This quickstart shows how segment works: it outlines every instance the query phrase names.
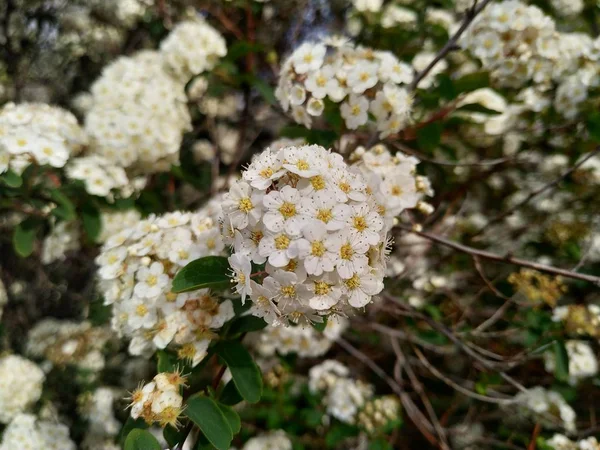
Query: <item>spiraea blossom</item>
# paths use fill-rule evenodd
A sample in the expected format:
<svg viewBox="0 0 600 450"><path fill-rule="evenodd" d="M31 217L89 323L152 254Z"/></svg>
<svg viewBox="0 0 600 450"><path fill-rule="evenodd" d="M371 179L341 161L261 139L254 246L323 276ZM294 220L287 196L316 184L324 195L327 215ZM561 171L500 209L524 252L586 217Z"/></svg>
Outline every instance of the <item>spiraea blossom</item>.
<svg viewBox="0 0 600 450"><path fill-rule="evenodd" d="M571 432L575 430L576 413L572 408L559 393L547 390L541 386L537 386L524 392L520 392L514 399L519 415L527 417L547 428L564 429Z"/></svg>
<svg viewBox="0 0 600 450"><path fill-rule="evenodd" d="M183 409L183 398L180 393L180 387L185 386L186 381L186 377L178 372L161 372L154 377L153 381L141 386L131 393L131 417L135 419L142 417L149 424L157 423L163 427L170 425L176 428L179 424L178 419Z"/></svg>
<svg viewBox="0 0 600 450"><path fill-rule="evenodd" d="M151 354L157 349L162 349L170 345L178 349L180 357L188 359L195 365L201 361L214 334L225 322L233 317L233 306L229 300L220 303L207 289L177 294L171 292L172 279L179 270L188 263L200 257L223 254L224 245L219 228L218 208L211 203L202 210L195 213L174 212L159 216L151 216L107 239L96 261L98 265L99 286L106 304L113 304L112 326L120 335L131 338L129 352L134 355Z"/></svg>
<svg viewBox="0 0 600 450"><path fill-rule="evenodd" d="M135 208L122 211L102 211L100 216L101 220L101 230L99 236L97 237L97 241L102 243L112 236L117 234L124 229L134 227L142 219L140 214Z"/></svg>
<svg viewBox="0 0 600 450"><path fill-rule="evenodd" d="M242 448L242 450L293 450L292 442L283 430L274 430L249 439Z"/></svg>
<svg viewBox="0 0 600 450"><path fill-rule="evenodd" d="M109 198L116 194L126 198L134 192L144 187L145 181L138 179L134 179L130 180L125 170L116 161L112 161L102 156L96 155L82 156L84 157L73 158L66 167L66 175L68 179L83 181L84 189L90 194L96 196Z"/></svg>
<svg viewBox="0 0 600 450"><path fill-rule="evenodd" d="M410 83L413 77L411 66L401 62L390 52L374 50L343 42L336 43L324 42L307 42L298 47L283 64L277 88L275 93L283 109L290 112L295 121L310 128L314 119L321 116L327 103L332 103L340 112L348 129L355 130L369 122L369 115L374 116L376 127L382 137L395 133L404 127L410 119L413 100L412 95L402 85Z"/></svg>
<svg viewBox="0 0 600 450"><path fill-rule="evenodd" d="M327 353L337 339L344 331L348 326L348 320L342 317L337 317L330 319L322 333L317 331L311 326L307 324L300 324L296 326L283 327L269 326L257 334L254 341L254 347L259 354L264 357L274 356L276 354L285 355L294 353L301 357L317 357Z"/></svg>
<svg viewBox="0 0 600 450"><path fill-rule="evenodd" d="M576 385L580 380L595 376L598 372L598 363L597 358L590 344L585 341L575 340L570 340L565 343L568 356L569 366L569 384ZM556 365L555 355L554 352L546 352L544 355L545 367L548 372L553 373Z"/></svg>
<svg viewBox="0 0 600 450"><path fill-rule="evenodd" d="M398 420L400 412L400 400L396 397L391 395L388 396L372 399L365 405L358 415L358 422L361 428L363 428L369 433L373 433L381 429L391 422Z"/></svg>
<svg viewBox="0 0 600 450"><path fill-rule="evenodd" d="M190 128L190 117L186 105L186 97L183 84L167 73L164 67L162 55L155 51L145 50L130 56L121 57L104 69L101 76L92 86L93 104L85 118L85 128L89 135L92 153L103 157L112 163L138 173L150 173L168 170L170 165L178 161L179 149L183 133Z"/></svg>
<svg viewBox="0 0 600 450"><path fill-rule="evenodd" d="M74 115L63 109L40 103L24 103L20 104L8 103L0 111L0 175L9 169L20 174L29 165L33 162L40 165L47 165L57 168L63 167L71 156L76 155L80 152L87 141L86 135L79 125Z"/></svg>
<svg viewBox="0 0 600 450"><path fill-rule="evenodd" d="M374 392L373 386L351 378L349 369L345 366L337 361L333 360L325 360L325 361L311 368L309 372L309 388L312 393L318 393L323 395L323 402L329 415L345 423L352 424L356 423L358 417L358 413L373 396Z"/></svg>
<svg viewBox="0 0 600 450"><path fill-rule="evenodd" d="M0 423L7 424L20 413L24 412L40 398L42 391L42 386L45 379L45 375L37 365L27 359L17 355L8 355L0 358L0 404L3 406L0 409Z"/></svg>
<svg viewBox="0 0 600 450"><path fill-rule="evenodd" d="M384 219L361 174L351 172L339 154L332 153L317 145L299 147L286 147L274 152L268 149L257 156L242 174L242 179L232 186L223 203L225 217L224 230L227 239L233 243L233 253L230 258L236 290L244 300L249 296L255 304L250 312L263 318L270 323L278 323L345 311L366 306L383 288L384 253L386 238ZM251 279L251 264L265 264L265 277Z"/></svg>
<svg viewBox="0 0 600 450"><path fill-rule="evenodd" d="M193 76L212 69L221 57L225 56L227 52L226 43L221 34L200 17L193 20L189 20L177 24L168 36L161 43L160 50L166 65L183 83L187 83Z"/></svg>
<svg viewBox="0 0 600 450"><path fill-rule="evenodd" d="M576 441L571 440L567 436L560 434L555 434L552 438L546 441L546 444L555 450L600 450L600 444L596 437L590 437Z"/></svg>
<svg viewBox="0 0 600 450"><path fill-rule="evenodd" d="M87 393L78 399L79 407L83 417L87 418L88 424L88 428L85 440L91 445L94 441L98 442L116 436L119 432L122 425L115 417L113 404L118 394L112 389L108 387L100 387L92 392Z"/></svg>
<svg viewBox="0 0 600 450"><path fill-rule="evenodd" d="M77 448L75 443L69 438L69 428L64 424L53 421L37 419L34 415L28 414L18 414L10 423L3 433L0 445L0 450L33 450L37 449L52 450L74 450Z"/></svg>
<svg viewBox="0 0 600 450"><path fill-rule="evenodd" d="M80 249L80 234L78 224L74 222L60 222L54 226L49 234L44 239L42 247L41 261L45 264L49 264L56 261L64 259L67 252Z"/></svg>

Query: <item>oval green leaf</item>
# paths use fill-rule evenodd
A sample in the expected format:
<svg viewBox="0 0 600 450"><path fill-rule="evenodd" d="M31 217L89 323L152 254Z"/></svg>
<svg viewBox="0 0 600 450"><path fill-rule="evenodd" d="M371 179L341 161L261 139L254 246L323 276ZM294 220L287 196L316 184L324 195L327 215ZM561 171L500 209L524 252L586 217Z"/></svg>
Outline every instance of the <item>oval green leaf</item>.
<svg viewBox="0 0 600 450"><path fill-rule="evenodd" d="M231 430L234 435L240 432L241 428L241 420L237 412L231 407L221 403L217 404L228 421Z"/></svg>
<svg viewBox="0 0 600 450"><path fill-rule="evenodd" d="M124 450L162 450L160 445L156 438L148 431L139 429L133 429L128 435L124 446Z"/></svg>
<svg viewBox="0 0 600 450"><path fill-rule="evenodd" d="M38 226L38 221L31 219L27 219L15 227L13 234L13 246L17 254L22 257L28 257L33 251L33 246Z"/></svg>
<svg viewBox="0 0 600 450"><path fill-rule="evenodd" d="M172 288L172 292L179 293L205 288L220 289L225 289L231 285L229 275L230 267L227 258L219 256L208 256L191 262L178 272L173 281Z"/></svg>
<svg viewBox="0 0 600 450"><path fill-rule="evenodd" d="M256 403L261 399L263 384L260 370L249 353L239 341L225 341L218 344L215 349L217 354L224 360L231 372L235 386L242 397L250 403Z"/></svg>
<svg viewBox="0 0 600 450"><path fill-rule="evenodd" d="M555 341L554 344L555 368L555 376L558 380L565 381L569 378L569 358L567 350L565 346L564 342L559 341Z"/></svg>
<svg viewBox="0 0 600 450"><path fill-rule="evenodd" d="M218 405L211 398L197 394L188 399L184 414L196 424L211 444L219 450L228 450L233 439L233 434L229 422Z"/></svg>

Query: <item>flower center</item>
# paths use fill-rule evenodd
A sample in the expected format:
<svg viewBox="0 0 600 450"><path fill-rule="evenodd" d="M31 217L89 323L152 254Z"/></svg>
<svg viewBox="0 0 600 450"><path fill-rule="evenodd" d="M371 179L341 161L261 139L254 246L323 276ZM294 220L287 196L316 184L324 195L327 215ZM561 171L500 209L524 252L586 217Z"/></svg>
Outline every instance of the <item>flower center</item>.
<svg viewBox="0 0 600 450"><path fill-rule="evenodd" d="M239 210L246 214L252 210L254 206L250 198L246 197L241 199L240 198L238 205Z"/></svg>
<svg viewBox="0 0 600 450"><path fill-rule="evenodd" d="M361 109L359 105L353 105L351 110L351 114L354 116L358 116L361 112Z"/></svg>
<svg viewBox="0 0 600 450"><path fill-rule="evenodd" d="M146 280L146 284L147 284L150 286L155 286L157 283L157 277L154 275L150 275Z"/></svg>
<svg viewBox="0 0 600 450"><path fill-rule="evenodd" d="M296 166L299 170L309 170L310 168L310 166L306 160L305 160L302 159L297 161Z"/></svg>
<svg viewBox="0 0 600 450"><path fill-rule="evenodd" d="M360 232L364 231L368 226L366 220L364 216L355 216L353 220L353 224L354 228L358 230Z"/></svg>
<svg viewBox="0 0 600 450"><path fill-rule="evenodd" d="M320 175L318 175L311 178L310 181L311 184L315 190L321 190L325 188L326 184L324 178Z"/></svg>
<svg viewBox="0 0 600 450"><path fill-rule="evenodd" d="M391 194L394 196L398 196L402 195L403 191L401 187L397 185L393 185L391 189Z"/></svg>
<svg viewBox="0 0 600 450"><path fill-rule="evenodd" d="M260 231L255 231L251 232L251 234L250 238L254 243L254 244L258 246L259 242L260 242L264 235L262 231L258 230Z"/></svg>
<svg viewBox="0 0 600 450"><path fill-rule="evenodd" d="M270 178L273 174L273 170L269 167L268 167L264 169L259 173L261 177L266 178Z"/></svg>
<svg viewBox="0 0 600 450"><path fill-rule="evenodd" d="M280 291L282 295L283 296L289 298L295 297L296 295L296 291L295 286L289 285L291 286L283 286Z"/></svg>
<svg viewBox="0 0 600 450"><path fill-rule="evenodd" d="M346 182L341 182L337 184L339 185L338 186L342 192L346 193L350 192L351 188L350 184Z"/></svg>
<svg viewBox="0 0 600 450"><path fill-rule="evenodd" d="M294 204L289 202L284 202L280 208L279 207L279 211L284 218L288 219L296 215L296 208Z"/></svg>
<svg viewBox="0 0 600 450"><path fill-rule="evenodd" d="M293 272L296 270L298 263L296 260L290 260L288 264L284 267L284 270L288 272Z"/></svg>
<svg viewBox="0 0 600 450"><path fill-rule="evenodd" d="M324 255L326 251L326 249L322 241L316 241L311 244L311 252L313 256L320 257Z"/></svg>
<svg viewBox="0 0 600 450"><path fill-rule="evenodd" d="M145 316L148 312L148 307L147 309L146 305L141 304L136 307L136 314L141 317Z"/></svg>
<svg viewBox="0 0 600 450"><path fill-rule="evenodd" d="M353 290L359 288L361 284L360 279L357 274L355 274L349 279L344 281L346 285L348 288Z"/></svg>
<svg viewBox="0 0 600 450"><path fill-rule="evenodd" d="M290 243L290 239L285 235L281 235L274 239L275 243L275 246L277 250L283 250L287 249Z"/></svg>
<svg viewBox="0 0 600 450"><path fill-rule="evenodd" d="M315 294L320 296L322 295L326 295L330 292L331 288L331 286L327 283L323 281L318 281L314 283L315 287Z"/></svg>
<svg viewBox="0 0 600 450"><path fill-rule="evenodd" d="M354 251L351 244L350 243L346 243L341 246L340 250L340 254L341 258L347 260L351 260L354 254Z"/></svg>
<svg viewBox="0 0 600 450"><path fill-rule="evenodd" d="M322 209L320 210L319 210L316 217L320 220L326 223L328 223L333 217L331 210L332 209Z"/></svg>

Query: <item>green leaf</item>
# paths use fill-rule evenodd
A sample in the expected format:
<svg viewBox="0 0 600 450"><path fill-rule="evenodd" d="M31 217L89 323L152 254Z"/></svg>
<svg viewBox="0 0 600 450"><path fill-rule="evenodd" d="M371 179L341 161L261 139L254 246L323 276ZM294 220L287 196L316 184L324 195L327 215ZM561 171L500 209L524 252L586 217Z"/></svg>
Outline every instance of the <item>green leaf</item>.
<svg viewBox="0 0 600 450"><path fill-rule="evenodd" d="M560 341L555 341L554 344L555 368L554 372L557 379L562 381L566 381L569 376L569 360L568 353L565 346L564 342Z"/></svg>
<svg viewBox="0 0 600 450"><path fill-rule="evenodd" d="M157 355L158 359L157 368L157 372L161 373L162 372L174 372L177 368L177 357L173 354L169 352L164 350L160 350Z"/></svg>
<svg viewBox="0 0 600 450"><path fill-rule="evenodd" d="M588 132L592 140L596 142L600 142L600 112L594 111L588 115L588 117L586 121L587 127Z"/></svg>
<svg viewBox="0 0 600 450"><path fill-rule="evenodd" d="M227 419L218 405L210 398L200 394L196 394L188 399L187 405L184 411L185 415L195 423L210 442L213 445L219 450L229 450L233 435L228 419Z"/></svg>
<svg viewBox="0 0 600 450"><path fill-rule="evenodd" d="M231 337L244 333L259 331L265 328L267 324L263 319L255 316L250 315L246 315L237 319L233 321L228 334Z"/></svg>
<svg viewBox="0 0 600 450"><path fill-rule="evenodd" d="M256 77L251 77L250 84L258 91L265 101L271 105L277 105L277 100L274 93L274 89L267 83L263 79Z"/></svg>
<svg viewBox="0 0 600 450"><path fill-rule="evenodd" d="M443 129L443 125L438 122L433 122L417 130L417 142L420 148L427 151L432 151L436 149L440 143Z"/></svg>
<svg viewBox="0 0 600 450"><path fill-rule="evenodd" d="M320 332L323 332L325 329L327 325L327 317L323 317L323 321L322 322L318 322L314 321L313 323L311 320L311 324L314 329Z"/></svg>
<svg viewBox="0 0 600 450"><path fill-rule="evenodd" d="M178 444L182 443L185 439L187 435L185 428L178 430L169 425L164 428L163 432L163 436L169 445L169 446L174 448Z"/></svg>
<svg viewBox="0 0 600 450"><path fill-rule="evenodd" d="M50 197L57 205L52 211L53 215L63 220L68 221L73 220L76 216L76 212L74 204L71 201L63 192L58 189L53 189L50 193Z"/></svg>
<svg viewBox="0 0 600 450"><path fill-rule="evenodd" d="M126 439L131 431L135 429L144 429L148 428L148 425L142 418L134 419L132 417L128 417L119 434L119 442L122 447Z"/></svg>
<svg viewBox="0 0 600 450"><path fill-rule="evenodd" d="M216 256L208 256L191 262L178 272L173 281L172 288L172 292L178 293L196 290L201 288L224 289L230 286L230 278L228 274L230 267L226 257Z"/></svg>
<svg viewBox="0 0 600 450"><path fill-rule="evenodd" d="M218 406L226 418L229 424L231 430L234 435L240 432L241 428L241 420L238 414L235 410L229 406L221 403L219 403Z"/></svg>
<svg viewBox="0 0 600 450"><path fill-rule="evenodd" d="M22 177L10 169L1 175L0 174L0 179L3 183L9 187L13 188L17 188L22 185L23 181Z"/></svg>
<svg viewBox="0 0 600 450"><path fill-rule="evenodd" d="M465 92L470 92L480 88L489 87L490 83L489 74L488 72L482 71L468 74L461 77L454 81L454 87L457 94Z"/></svg>
<svg viewBox="0 0 600 450"><path fill-rule="evenodd" d="M33 251L33 246L39 224L40 223L36 220L29 218L17 225L14 230L13 235L13 246L17 254L22 257L28 257Z"/></svg>
<svg viewBox="0 0 600 450"><path fill-rule="evenodd" d="M260 371L247 349L238 341L225 341L217 344L215 348L216 353L224 360L231 372L233 380L238 391L244 399L250 403L255 403L259 401L262 394L262 389L263 385Z"/></svg>
<svg viewBox="0 0 600 450"><path fill-rule="evenodd" d="M148 431L139 429L133 429L128 435L125 441L124 450L162 450L160 445L156 438Z"/></svg>
<svg viewBox="0 0 600 450"><path fill-rule="evenodd" d="M477 103L472 103L474 104L466 104L458 108L457 107L457 111L462 111L478 113L486 114L491 115L496 115L501 113L501 112L491 109L487 108L482 105Z"/></svg>
<svg viewBox="0 0 600 450"><path fill-rule="evenodd" d="M100 234L102 226L101 223L100 211L97 208L90 204L87 204L82 207L82 217L83 227L87 235L91 241L95 242Z"/></svg>
<svg viewBox="0 0 600 450"><path fill-rule="evenodd" d="M233 380L230 380L225 386L222 391L219 398L220 402L223 404L231 406L240 403L243 399L237 389Z"/></svg>

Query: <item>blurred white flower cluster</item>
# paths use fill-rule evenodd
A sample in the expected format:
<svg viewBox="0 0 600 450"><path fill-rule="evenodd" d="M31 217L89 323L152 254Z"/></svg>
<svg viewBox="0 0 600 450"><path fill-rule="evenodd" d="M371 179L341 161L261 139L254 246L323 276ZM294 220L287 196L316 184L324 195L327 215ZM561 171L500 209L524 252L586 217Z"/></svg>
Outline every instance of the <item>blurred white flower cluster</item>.
<svg viewBox="0 0 600 450"><path fill-rule="evenodd" d="M401 130L409 121L413 103L413 98L410 92L400 85L411 83L414 75L410 66L401 62L390 52L373 50L369 48L357 47L340 39L340 41L307 42L298 47L283 64L275 94L285 112L290 110L294 120L310 129L314 118L322 116L328 103L338 110L344 120L346 128L354 130L368 123L370 113L375 119L375 125L382 138Z"/></svg>
<svg viewBox="0 0 600 450"><path fill-rule="evenodd" d="M359 412L357 421L361 428L365 429L369 433L374 433L378 430L380 430L390 423L399 419L400 413L400 401L396 396L388 395L389 396L380 397L372 399L366 403L362 410Z"/></svg>
<svg viewBox="0 0 600 450"><path fill-rule="evenodd" d="M80 247L80 231L76 222L60 222L53 226L48 235L44 239L42 246L41 260L43 264L49 264L56 261L64 259L66 252L78 250Z"/></svg>
<svg viewBox="0 0 600 450"><path fill-rule="evenodd" d="M292 443L283 430L274 430L249 439L242 448L242 450L292 450Z"/></svg>
<svg viewBox="0 0 600 450"><path fill-rule="evenodd" d="M71 156L76 155L81 152L87 141L86 135L79 125L76 118L69 112L60 108L40 103L24 103L20 104L8 103L0 111L0 175L10 169L20 175L30 163L34 162L40 165L47 165L57 168L63 167Z"/></svg>
<svg viewBox="0 0 600 450"><path fill-rule="evenodd" d="M343 364L335 360L326 360L321 363L311 368L309 372L309 388L312 393L322 395L323 403L326 407L328 414L337 419L345 423L352 424L356 424L359 412L374 395L374 388L370 385L354 379L350 377L350 370Z"/></svg>
<svg viewBox="0 0 600 450"><path fill-rule="evenodd" d="M600 450L600 444L595 437L590 437L577 441L573 441L566 436L561 434L555 434L552 438L546 441L546 444L550 446L555 450Z"/></svg>
<svg viewBox="0 0 600 450"><path fill-rule="evenodd" d="M575 340L570 340L565 343L568 356L569 366L569 384L576 385L580 380L595 376L598 372L598 362L595 354L590 344L585 341ZM544 354L545 368L550 373L554 372L556 365L555 354L553 351L549 351Z"/></svg>
<svg viewBox="0 0 600 450"><path fill-rule="evenodd" d="M100 387L92 392L84 394L79 400L79 408L83 417L87 419L88 427L82 446L83 448L91 450L112 450L112 445L117 448L112 442L113 438L118 434L121 429L121 424L116 418L114 413L113 404L117 393L112 389L108 387Z"/></svg>
<svg viewBox="0 0 600 450"><path fill-rule="evenodd" d="M417 207L420 211L426 214L433 212L433 207L420 199L424 196L432 196L434 192L427 177L416 174L416 168L420 160L411 156L407 156L400 152L393 155L385 145L379 144L367 150L362 147L357 147L351 158L357 161L352 165L363 175L377 204L377 208L385 221L385 227L388 231L393 225L393 219L405 210Z"/></svg>
<svg viewBox="0 0 600 450"><path fill-rule="evenodd" d="M17 355L8 355L0 358L0 406L0 423L7 424L20 413L25 411L29 407L39 400L42 392L42 386L45 379L45 375L37 365L27 359Z"/></svg>
<svg viewBox="0 0 600 450"><path fill-rule="evenodd" d="M107 159L112 163L136 173L152 173L168 170L171 165L178 162L179 149L183 135L190 127L191 121L186 103L185 85L191 77L211 68L226 51L224 40L211 26L201 19L179 23L162 44L159 51L143 50L132 56L121 57L105 68L101 76L92 87L92 105L86 117L85 126L91 139L92 152Z"/></svg>
<svg viewBox="0 0 600 450"><path fill-rule="evenodd" d="M259 354L264 357L274 356L276 353L280 355L286 355L292 353L296 354L300 357L317 357L326 354L333 344L341 335L348 326L348 320L343 317L335 317L328 321L326 326L322 333L315 330L311 325L305 324L300 324L296 326L278 327L269 325L264 329L257 333L254 343L254 347Z"/></svg>
<svg viewBox="0 0 600 450"><path fill-rule="evenodd" d="M66 175L68 179L83 181L84 188L89 194L102 197L110 197L114 193L118 193L125 198L144 186L135 179L130 181L124 169L108 159L102 156L96 155L89 155L71 159L66 168Z"/></svg>
<svg viewBox="0 0 600 450"><path fill-rule="evenodd" d="M127 209L129 210L117 211L102 211L101 216L101 231L96 241L103 243L112 236L117 234L124 229L133 227L139 223L141 219L140 213L134 209Z"/></svg>
<svg viewBox="0 0 600 450"><path fill-rule="evenodd" d="M160 51L166 64L179 80L185 84L194 76L213 69L220 58L226 55L227 51L225 39L221 36L219 32L202 19L189 20L179 23L167 37L161 42Z"/></svg>
<svg viewBox="0 0 600 450"><path fill-rule="evenodd" d="M180 394L180 387L185 385L187 379L178 372L163 372L158 374L154 377L153 381L142 386L135 390L131 395L131 417L135 419L141 417L149 424L157 422L163 427L167 425L177 428L178 424L178 419L181 413L183 404L183 398Z"/></svg>
<svg viewBox="0 0 600 450"><path fill-rule="evenodd" d="M568 17L575 16L579 14L583 11L585 5L583 0L549 0L552 7L556 12L559 16Z"/></svg>
<svg viewBox="0 0 600 450"><path fill-rule="evenodd" d="M232 186L223 203L225 217L224 230L227 239L233 242L233 253L229 260L234 272L235 289L242 297L243 302L248 295L254 302L251 313L264 318L269 323L296 322L302 318L317 319L316 314L325 315L365 307L383 288L384 255L387 230L375 200L362 176L349 170L341 155L332 153L317 145L298 147L287 147L275 152L268 149L259 154L242 173L243 178ZM259 265L266 263L265 274L261 284L251 279L252 263Z"/></svg>
<svg viewBox="0 0 600 450"><path fill-rule="evenodd" d="M514 399L516 404L519 408L519 413L549 428L562 428L570 432L576 429L575 421L576 419L576 414L572 407L568 404L560 394L556 392L547 390L539 385L516 395Z"/></svg>
<svg viewBox="0 0 600 450"><path fill-rule="evenodd" d="M39 420L34 416L30 414L19 414L12 421L4 431L0 445L0 450L36 450L40 449L49 450L76 450L76 445L69 437L69 429L66 425L52 421Z"/></svg>
<svg viewBox="0 0 600 450"><path fill-rule="evenodd" d="M206 289L178 294L171 293L171 282L177 271L190 262L200 257L223 254L224 245L219 228L218 208L212 203L198 212L194 213L173 212L160 216L151 216L107 239L96 261L98 265L99 286L106 304L113 304L112 326L118 333L131 339L129 350L132 355L151 354L157 349L163 349L171 343L178 347L180 356L189 360L195 365L201 361L214 334L213 330L219 329L225 322L233 317L233 306L230 300L221 303Z"/></svg>
<svg viewBox="0 0 600 450"><path fill-rule="evenodd" d="M94 372L102 370L105 366L105 358L102 350L113 336L112 331L106 327L93 327L88 321L78 322L46 318L39 322L29 330L26 347L26 351L29 356L36 358L43 358L58 366L71 365Z"/></svg>
<svg viewBox="0 0 600 450"><path fill-rule="evenodd" d="M2 317L4 307L8 302L8 295L5 287L1 279L0 282L0 320Z"/></svg>

